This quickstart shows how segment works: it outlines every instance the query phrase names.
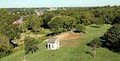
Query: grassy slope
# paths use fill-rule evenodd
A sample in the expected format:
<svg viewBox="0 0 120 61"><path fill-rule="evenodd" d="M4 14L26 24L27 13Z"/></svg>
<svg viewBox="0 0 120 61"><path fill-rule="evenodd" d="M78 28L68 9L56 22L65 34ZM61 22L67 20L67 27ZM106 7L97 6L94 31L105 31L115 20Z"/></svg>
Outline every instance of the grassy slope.
<svg viewBox="0 0 120 61"><path fill-rule="evenodd" d="M87 33L83 35L79 38L74 40L68 40L61 43L66 43L70 42L69 43L67 46L63 46L59 49L55 51L51 51L46 49L45 46L46 42L43 42L39 44L39 49L36 53L32 54L28 54L26 57L27 61L120 61L120 54L116 53L114 53L108 50L109 49L102 48L98 48L97 51L96 57L94 58L88 54L85 54L85 51L91 51L91 48L87 46L86 47L86 43L87 43L93 39L94 38L99 37L104 34L104 33L106 30L107 29L111 26L109 25L105 25L101 26L101 28L97 28L87 27L87 30L86 28ZM1 59L0 61L22 61L24 54L22 50L21 51L15 52L15 53Z"/></svg>

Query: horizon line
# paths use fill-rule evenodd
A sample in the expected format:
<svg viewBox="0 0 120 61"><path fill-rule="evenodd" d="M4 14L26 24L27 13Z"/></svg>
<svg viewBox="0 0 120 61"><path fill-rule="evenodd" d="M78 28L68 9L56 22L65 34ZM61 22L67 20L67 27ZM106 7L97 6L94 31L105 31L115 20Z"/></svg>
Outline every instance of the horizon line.
<svg viewBox="0 0 120 61"><path fill-rule="evenodd" d="M23 7L0 7L1 8L53 8L57 7L58 8L62 7L66 8L73 7L98 7L111 6L120 6L120 5L101 5L93 6L95 5L91 6L35 6Z"/></svg>

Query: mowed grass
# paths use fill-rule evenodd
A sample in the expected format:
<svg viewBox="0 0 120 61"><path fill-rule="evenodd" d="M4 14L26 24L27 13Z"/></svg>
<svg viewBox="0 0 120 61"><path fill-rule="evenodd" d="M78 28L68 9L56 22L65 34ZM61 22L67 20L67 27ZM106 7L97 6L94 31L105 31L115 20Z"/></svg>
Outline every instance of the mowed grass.
<svg viewBox="0 0 120 61"><path fill-rule="evenodd" d="M60 43L64 43L68 45L64 45L60 47L60 49L53 51L47 50L45 46L46 44L46 42L43 42L38 45L39 49L38 51L33 54L27 54L26 57L26 61L120 61L120 55L119 53L115 53L105 48L97 48L97 52L95 53L97 53L95 57L93 57L89 54L84 53L87 51L91 51L91 47L87 47L89 46L85 45L95 38L98 37L102 36L107 30L108 29L112 26L109 25L101 25L101 27L99 28L95 28L87 26L86 30L86 34L81 34L80 38L72 40L67 40ZM24 52L25 51L21 50L19 51L18 51L6 57L1 58L0 61L22 61L24 57Z"/></svg>

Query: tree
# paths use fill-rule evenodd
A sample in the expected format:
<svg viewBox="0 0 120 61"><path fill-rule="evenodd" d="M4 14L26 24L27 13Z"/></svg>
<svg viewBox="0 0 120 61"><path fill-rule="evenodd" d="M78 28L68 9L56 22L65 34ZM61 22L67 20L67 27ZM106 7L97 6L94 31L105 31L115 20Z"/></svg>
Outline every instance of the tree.
<svg viewBox="0 0 120 61"><path fill-rule="evenodd" d="M55 16L55 18L54 16L48 24L49 28L54 32L52 33L59 33L64 31L68 31L72 29L73 29L76 24L75 18L68 16Z"/></svg>
<svg viewBox="0 0 120 61"><path fill-rule="evenodd" d="M41 26L43 23L43 19L41 17L37 16L29 16L25 18L26 22L25 22L29 30L32 30L34 32L39 32L41 30Z"/></svg>
<svg viewBox="0 0 120 61"><path fill-rule="evenodd" d="M104 34L103 39L103 43L105 43L106 47L113 48L111 49L116 49L117 52L117 48L119 52L120 51L119 47L120 49L120 24L115 24Z"/></svg>
<svg viewBox="0 0 120 61"><path fill-rule="evenodd" d="M100 47L102 45L101 40L102 39L96 38L92 40L89 44L89 46L90 46L94 49Z"/></svg>
<svg viewBox="0 0 120 61"><path fill-rule="evenodd" d="M83 12L83 16L82 14L81 19L82 24L87 25L93 24L94 22L94 17L93 13L89 12Z"/></svg>
<svg viewBox="0 0 120 61"><path fill-rule="evenodd" d="M63 28L64 22L63 23L63 18L60 16L56 16L52 18L52 19L48 24L49 28L52 28L50 29L54 32L52 33L57 33L62 32L65 30L60 28ZM60 29L61 29L61 30L60 31Z"/></svg>
<svg viewBox="0 0 120 61"><path fill-rule="evenodd" d="M48 22L52 20L50 19L55 16L55 14L51 12L46 12L48 13L44 13L42 16L43 20L43 26L47 28L48 28Z"/></svg>
<svg viewBox="0 0 120 61"><path fill-rule="evenodd" d="M72 29L73 29L76 24L76 21L74 17L67 16L63 16L63 19L64 23L63 28L64 28L68 31Z"/></svg>
<svg viewBox="0 0 120 61"><path fill-rule="evenodd" d="M37 51L38 47L37 46L38 40L34 38L30 37L25 37L24 41L25 49L25 53L28 54L29 52L33 53Z"/></svg>
<svg viewBox="0 0 120 61"><path fill-rule="evenodd" d="M8 40L5 36L1 36L0 34L0 58L8 55L12 52L11 47Z"/></svg>
<svg viewBox="0 0 120 61"><path fill-rule="evenodd" d="M105 23L106 22L102 19L104 18L94 18L94 24L99 25L101 25Z"/></svg>
<svg viewBox="0 0 120 61"><path fill-rule="evenodd" d="M19 24L19 26L18 27L21 32L26 32L24 31L28 30L28 27L25 21L23 23Z"/></svg>
<svg viewBox="0 0 120 61"><path fill-rule="evenodd" d="M93 54L93 58L96 54L96 48L100 47L102 44L101 39L97 38L93 39L89 44L90 47L92 47Z"/></svg>
<svg viewBox="0 0 120 61"><path fill-rule="evenodd" d="M84 32L85 30L85 25L79 24L77 26L76 24L75 31L78 32Z"/></svg>
<svg viewBox="0 0 120 61"><path fill-rule="evenodd" d="M103 21L104 19L107 24L112 24L113 21L115 17L114 17L113 13L105 13L103 16Z"/></svg>
<svg viewBox="0 0 120 61"><path fill-rule="evenodd" d="M7 23L7 19L2 20L4 21L0 20L0 27L1 25L0 30L0 34L8 37L10 39L8 40L13 39L14 39L14 38L18 33L18 31L16 27L12 27L11 23L10 25L8 21Z"/></svg>
<svg viewBox="0 0 120 61"><path fill-rule="evenodd" d="M116 17L113 21L112 24L120 24L120 17Z"/></svg>

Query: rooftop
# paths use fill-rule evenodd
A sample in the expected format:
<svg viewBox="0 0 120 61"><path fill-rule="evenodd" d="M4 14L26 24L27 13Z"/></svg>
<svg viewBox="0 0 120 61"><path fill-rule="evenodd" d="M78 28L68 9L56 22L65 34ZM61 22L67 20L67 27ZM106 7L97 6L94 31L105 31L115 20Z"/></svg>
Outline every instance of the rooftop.
<svg viewBox="0 0 120 61"><path fill-rule="evenodd" d="M50 38L48 41L48 43L55 43L55 42L57 39L57 37L52 37L54 38Z"/></svg>

